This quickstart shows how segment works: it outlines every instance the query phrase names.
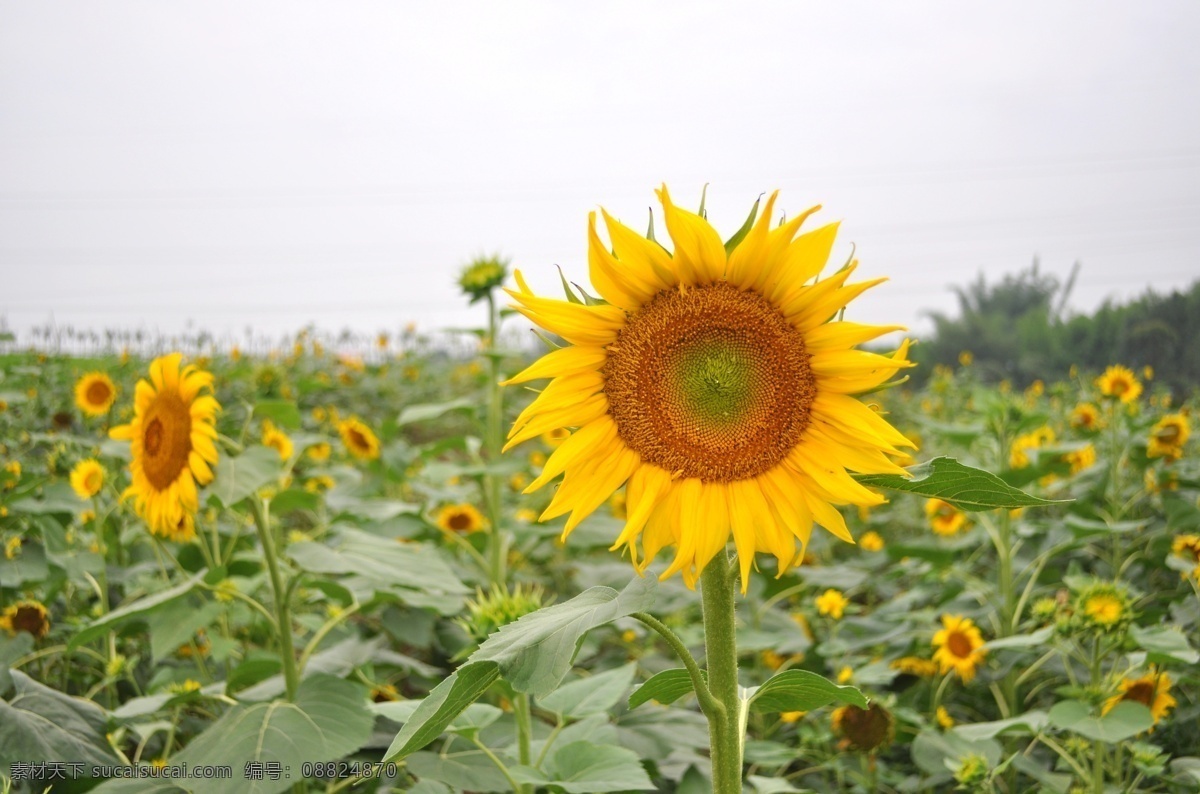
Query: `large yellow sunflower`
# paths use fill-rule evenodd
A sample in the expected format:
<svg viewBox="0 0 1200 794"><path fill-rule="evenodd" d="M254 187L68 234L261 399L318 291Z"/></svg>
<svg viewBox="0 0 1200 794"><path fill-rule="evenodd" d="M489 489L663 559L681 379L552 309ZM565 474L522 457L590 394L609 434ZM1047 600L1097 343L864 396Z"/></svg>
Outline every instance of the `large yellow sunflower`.
<svg viewBox="0 0 1200 794"><path fill-rule="evenodd" d="M1142 385L1131 370L1119 365L1108 366L1104 373L1095 380L1096 384L1103 396L1112 397L1126 403L1131 403L1137 400L1143 389Z"/></svg>
<svg viewBox="0 0 1200 794"><path fill-rule="evenodd" d="M1190 424L1187 417L1184 413L1177 413L1163 416L1153 427L1150 436L1147 451L1148 457L1164 457L1170 460L1178 460L1182 455L1182 450L1190 435Z"/></svg>
<svg viewBox="0 0 1200 794"><path fill-rule="evenodd" d="M129 424L113 428L110 432L111 438L131 441L132 460L130 466L133 484L123 494L134 499L137 512L145 520L153 534L183 542L194 538L194 515L198 507L197 485L207 484L213 477L211 466L217 462L215 415L220 407L213 395L200 393L212 385L212 375L190 365L180 370L181 354L175 353L154 360L149 367L150 380L139 380L135 392L135 416Z"/></svg>
<svg viewBox="0 0 1200 794"><path fill-rule="evenodd" d="M114 383L107 374L100 372L90 372L80 378L75 387L75 401L80 410L90 416L100 416L108 412L115 400L117 392Z"/></svg>
<svg viewBox="0 0 1200 794"><path fill-rule="evenodd" d="M506 449L560 427L575 430L555 451L527 494L566 474L542 520L570 513L563 536L625 484L628 518L612 549L626 547L640 571L665 547L675 547L675 558L662 577L679 573L693 587L705 565L734 538L745 588L757 551L774 554L781 573L801 561L814 521L845 541L854 542L836 505L877 505L885 500L858 484L847 472L904 473L889 457L912 443L853 395L875 389L907 366L907 340L891 356L856 350L854 346L901 328L841 321L840 314L849 301L884 279L848 284L855 262L819 280L834 241L836 223L796 236L811 210L771 229L776 194L771 195L760 218L729 250L704 218L674 206L665 187L659 191L674 253L603 214L612 249L597 236L595 213L589 216L590 280L604 301L581 303L537 297L517 272L518 290L509 290L519 312L571 344L548 354L508 383L553 379L514 422Z"/></svg>

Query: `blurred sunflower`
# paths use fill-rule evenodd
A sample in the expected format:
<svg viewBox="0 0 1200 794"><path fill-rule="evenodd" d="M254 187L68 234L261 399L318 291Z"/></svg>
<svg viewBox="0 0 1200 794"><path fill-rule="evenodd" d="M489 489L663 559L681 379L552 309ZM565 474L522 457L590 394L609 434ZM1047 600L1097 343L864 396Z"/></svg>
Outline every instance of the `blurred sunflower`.
<svg viewBox="0 0 1200 794"><path fill-rule="evenodd" d="M953 505L940 499L928 499L924 508L931 527L936 534L946 537L954 536L964 529L967 523L966 515Z"/></svg>
<svg viewBox="0 0 1200 794"><path fill-rule="evenodd" d="M139 380L135 392L135 414L131 423L112 428L111 438L131 441L132 459L130 465L132 484L122 496L134 499L137 512L145 520L153 534L183 542L194 538L194 515L198 507L197 485L207 484L213 477L211 466L217 463L215 415L221 407L213 396L200 392L211 388L213 376L190 365L180 370L181 354L175 353L153 360L149 368L150 380Z"/></svg>
<svg viewBox="0 0 1200 794"><path fill-rule="evenodd" d="M352 417L341 421L337 425L339 433L343 442L352 455L360 459L369 460L378 458L380 454L380 443L377 437L370 428L356 418Z"/></svg>
<svg viewBox="0 0 1200 794"><path fill-rule="evenodd" d="M1164 415L1154 426L1151 432L1147 449L1147 455L1152 458L1163 457L1172 460L1178 460L1182 455L1182 450L1190 435L1190 424L1186 415L1182 413Z"/></svg>
<svg viewBox="0 0 1200 794"><path fill-rule="evenodd" d="M1068 452L1063 455L1063 461L1067 463L1070 467L1070 472L1072 475L1076 474L1096 464L1097 458L1097 454L1095 448L1090 444L1078 449Z"/></svg>
<svg viewBox="0 0 1200 794"><path fill-rule="evenodd" d="M858 484L847 472L904 474L889 457L912 443L853 395L879 388L909 364L907 340L891 356L855 350L854 346L900 329L896 326L868 326L839 319L848 302L884 279L846 284L858 264L854 261L827 278L815 281L826 264L837 229L834 223L795 237L811 210L771 229L776 193L769 197L762 215L725 245L704 217L676 208L664 186L659 192L674 253L603 214L612 248L599 240L594 213L589 218L590 279L604 301L570 302L537 297L517 272L514 309L571 344L548 354L507 383L554 379L514 422L506 449L559 427L577 429L553 454L527 493L566 473L542 520L569 513L563 538L626 482L628 518L612 549L626 548L640 571L666 546L676 550L663 579L680 572L689 588L732 536L740 563L743 591L757 551L775 555L781 574L802 559L814 521L847 542L854 542L836 505L877 505L886 500Z"/></svg>
<svg viewBox="0 0 1200 794"><path fill-rule="evenodd" d="M105 478L105 472L103 467L96 459L86 459L76 464L70 474L70 483L73 490L80 499L87 500L95 496L103 486Z"/></svg>
<svg viewBox="0 0 1200 794"><path fill-rule="evenodd" d="M943 675L953 670L963 682L969 682L974 678L977 668L982 662L987 652L982 647L984 643L980 631L969 618L955 615L942 615L943 628L936 633L933 639L935 650L933 660L939 664Z"/></svg>
<svg viewBox="0 0 1200 794"><path fill-rule="evenodd" d="M1093 431L1102 428L1103 424L1099 409L1093 403L1079 403L1071 412L1069 421L1073 428L1088 431Z"/></svg>
<svg viewBox="0 0 1200 794"><path fill-rule="evenodd" d="M1170 693L1171 679L1167 673L1151 670L1148 674L1138 678L1124 678L1119 685L1119 693L1110 697L1105 702L1101 713L1106 714L1122 701L1140 702L1151 710L1155 725L1178 703Z"/></svg>
<svg viewBox="0 0 1200 794"><path fill-rule="evenodd" d="M1118 365L1108 367L1104 373L1096 379L1096 385L1104 396L1116 398L1125 403L1132 403L1139 397L1142 391L1142 386L1132 371L1125 367Z"/></svg>
<svg viewBox="0 0 1200 794"><path fill-rule="evenodd" d="M823 592L815 601L816 606L820 615L831 617L835 620L839 620L843 617L845 608L850 603L840 591L831 588Z"/></svg>
<svg viewBox="0 0 1200 794"><path fill-rule="evenodd" d="M114 403L117 392L114 383L107 374L100 372L92 372L84 375L77 382L75 388L75 401L78 408L89 416L100 416L106 414Z"/></svg>
<svg viewBox="0 0 1200 794"><path fill-rule="evenodd" d="M461 533L471 533L483 530L487 525L486 520L479 510L472 505L464 503L444 506L439 510L436 521L438 526L445 531Z"/></svg>
<svg viewBox="0 0 1200 794"><path fill-rule="evenodd" d="M286 461L290 459L294 450L293 442L289 436L273 424L270 420L265 420L262 426L262 445L275 449L282 460Z"/></svg>
<svg viewBox="0 0 1200 794"><path fill-rule="evenodd" d="M860 539L859 544L865 551L872 552L880 551L885 547L885 543L882 537L876 531L867 531Z"/></svg>
<svg viewBox="0 0 1200 794"><path fill-rule="evenodd" d="M904 674L928 678L937 675L939 671L939 664L933 660L912 656L905 656L892 661L889 666Z"/></svg>
<svg viewBox="0 0 1200 794"><path fill-rule="evenodd" d="M316 462L324 462L329 459L332 451L331 445L326 442L318 442L308 447L306 451L307 457Z"/></svg>
<svg viewBox="0 0 1200 794"><path fill-rule="evenodd" d="M46 607L38 601L30 600L21 600L6 607L0 614L0 628L4 629L11 635L23 631L39 639L45 636L49 632L50 624Z"/></svg>
<svg viewBox="0 0 1200 794"><path fill-rule="evenodd" d="M843 737L843 743L847 748L866 752L874 750L891 742L894 736L894 718L879 702L872 702L866 710L852 705L843 706L834 710L831 716L832 726L835 732Z"/></svg>
<svg viewBox="0 0 1200 794"><path fill-rule="evenodd" d="M1045 445L1053 443L1056 439L1054 431L1046 425L1033 431L1019 436L1013 441L1010 451L1010 465L1014 468L1024 468L1030 465L1031 461L1028 453Z"/></svg>

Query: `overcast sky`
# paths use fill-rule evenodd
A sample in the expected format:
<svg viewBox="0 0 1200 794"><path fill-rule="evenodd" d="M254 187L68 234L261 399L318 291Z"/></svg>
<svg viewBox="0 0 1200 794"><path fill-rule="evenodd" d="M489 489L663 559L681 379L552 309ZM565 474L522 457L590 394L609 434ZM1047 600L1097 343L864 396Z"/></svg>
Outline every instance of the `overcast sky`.
<svg viewBox="0 0 1200 794"><path fill-rule="evenodd" d="M843 221L839 258L856 243L862 274L893 279L856 303L855 318L927 328L922 311L955 307L949 285L1020 270L1038 255L1047 271L1064 275L1078 259L1084 268L1071 305L1083 311L1107 298L1187 285L1200 271L1200 3L960 3L682 3L55 2L2 1L0 11L0 313L18 332L42 322L176 332L189 324L222 333L289 331L311 321L328 330L455 326L476 317L452 286L456 270L476 253L501 251L527 272L536 288L555 289L558 263L572 279L586 279L586 214L599 205L641 229L660 181L693 208L707 182L709 218L727 235L761 192L779 188L789 214L821 202L820 219Z"/></svg>

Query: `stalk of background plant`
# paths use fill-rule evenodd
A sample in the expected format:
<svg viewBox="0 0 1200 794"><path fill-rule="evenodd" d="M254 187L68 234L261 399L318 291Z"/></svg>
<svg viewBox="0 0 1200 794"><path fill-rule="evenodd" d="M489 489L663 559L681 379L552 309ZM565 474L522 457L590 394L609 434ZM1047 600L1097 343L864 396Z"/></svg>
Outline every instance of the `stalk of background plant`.
<svg viewBox="0 0 1200 794"><path fill-rule="evenodd" d="M503 415L502 390L500 382L500 362L496 347L499 321L494 296L490 290L487 294L488 320L488 331L484 342L488 363L488 398L485 437L487 470L484 479L490 526L487 550L490 582L495 586L506 587L506 567L507 543L501 528L501 487L499 474L493 469L499 462L503 445Z"/></svg>
<svg viewBox="0 0 1200 794"><path fill-rule="evenodd" d="M291 626L290 605L290 590L285 587L281 572L273 535L269 525L269 500L252 497L250 502L254 520L258 532L270 578L275 603L277 638L280 646L287 699L292 702L295 697L298 684L298 674Z"/></svg>

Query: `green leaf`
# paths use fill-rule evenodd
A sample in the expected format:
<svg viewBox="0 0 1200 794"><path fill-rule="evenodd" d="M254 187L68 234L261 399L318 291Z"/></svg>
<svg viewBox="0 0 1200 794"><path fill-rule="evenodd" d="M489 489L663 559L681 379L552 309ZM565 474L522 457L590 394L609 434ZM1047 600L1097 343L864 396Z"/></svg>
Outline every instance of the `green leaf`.
<svg viewBox="0 0 1200 794"><path fill-rule="evenodd" d="M691 676L685 668L673 668L656 674L635 690L630 696L628 702L630 710L652 700L667 705L694 691ZM701 670L701 675L706 678L706 671Z"/></svg>
<svg viewBox="0 0 1200 794"><path fill-rule="evenodd" d="M147 618L151 643L151 659L156 662L164 658L192 640L199 629L210 627L224 608L219 602L208 602L198 607L184 599L178 599L149 614Z"/></svg>
<svg viewBox="0 0 1200 794"><path fill-rule="evenodd" d="M838 685L815 673L805 670L791 669L775 675L762 685L753 690L748 702L750 710L758 713L796 711L809 711L835 702L857 706L864 709L868 707L867 698L855 687Z"/></svg>
<svg viewBox="0 0 1200 794"><path fill-rule="evenodd" d="M724 245L727 256L731 254L734 250L744 239L752 228L757 216L761 200L761 196L755 201L747 218L741 227L726 241Z"/></svg>
<svg viewBox="0 0 1200 794"><path fill-rule="evenodd" d="M1184 634L1180 630L1166 626L1143 628L1135 625L1131 627L1130 634L1139 647L1148 653L1148 661L1160 664L1174 662L1190 665L1194 665L1200 662L1200 652L1192 648Z"/></svg>
<svg viewBox="0 0 1200 794"><path fill-rule="evenodd" d="M68 650L72 650L106 633L122 623L136 619L143 619L155 611L163 608L170 603L192 591L203 578L206 571L201 571L189 579L174 586L121 606L93 622L73 636L68 644Z"/></svg>
<svg viewBox="0 0 1200 794"><path fill-rule="evenodd" d="M940 733L924 729L914 740L911 747L911 756L915 764L927 774L948 778L947 768L956 767L970 755L979 755L987 759L989 767L994 767L999 763L1003 753L1000 743L992 739L980 739L970 740L953 732Z"/></svg>
<svg viewBox="0 0 1200 794"><path fill-rule="evenodd" d="M358 685L328 675L314 675L300 682L294 704L280 700L235 706L190 742L185 749L172 756L172 765L230 765L233 771L233 781L188 778L186 789L194 794L227 794L232 791L254 794L271 794L289 789L299 777L302 763L336 760L356 750L370 739L374 718L366 703L365 693ZM252 762L279 762L290 769L290 778L254 780L244 778L245 765ZM113 780L94 790L102 794L143 790L137 787L144 781L119 781Z"/></svg>
<svg viewBox="0 0 1200 794"><path fill-rule="evenodd" d="M1055 630L1053 626L1049 626L1028 634L1016 635L1003 638L995 639L985 643L984 648L989 651L1004 649L1017 649L1041 646L1053 636Z"/></svg>
<svg viewBox="0 0 1200 794"><path fill-rule="evenodd" d="M1011 718L988 722L970 724L958 726L952 729L954 733L970 741L975 741L983 739L990 739L1002 734L1035 734L1041 731L1049 721L1045 712L1035 710Z"/></svg>
<svg viewBox="0 0 1200 794"><path fill-rule="evenodd" d="M1048 500L1033 496L1011 486L991 473L965 465L953 458L939 457L925 463L909 468L910 478L886 474L861 474L853 476L863 485L944 500L965 511L979 511L1000 508L1012 508L1046 506L1064 503L1071 500Z"/></svg>
<svg viewBox="0 0 1200 794"><path fill-rule="evenodd" d="M34 638L28 632L20 632L10 638L4 634L0 634L0 697L5 696L13 686L10 672L10 665L31 651L34 643Z"/></svg>
<svg viewBox="0 0 1200 794"><path fill-rule="evenodd" d="M505 626L488 638L463 666L431 691L394 739L385 756L389 760L401 758L420 749L440 735L459 713L484 693L501 674L518 691L531 693L540 699L556 689L570 668L584 636L592 629L653 606L657 582L651 577L634 579L622 592L603 586L593 587L565 602L541 609Z"/></svg>
<svg viewBox="0 0 1200 794"><path fill-rule="evenodd" d="M1153 718L1150 710L1143 704L1130 701L1122 701L1106 714L1099 717L1093 715L1091 707L1085 701L1067 700L1058 703L1050 709L1048 715L1049 723L1058 728L1076 733L1087 738L1108 743L1116 743L1144 732L1153 726Z"/></svg>
<svg viewBox="0 0 1200 794"><path fill-rule="evenodd" d="M547 787L568 794L600 794L607 792L653 791L655 788L642 765L637 754L622 747L580 741L560 746L544 764L544 774L527 767L519 767L513 770L513 776L518 782Z"/></svg>
<svg viewBox="0 0 1200 794"><path fill-rule="evenodd" d="M397 421L398 426L403 426L436 418L451 411L473 409L478 402L473 399L464 397L438 403L411 405L403 408Z"/></svg>
<svg viewBox="0 0 1200 794"><path fill-rule="evenodd" d="M283 469L283 463L275 450L261 445L248 446L239 456L222 456L217 464L214 481L208 489L224 506L231 507L256 492L264 486L278 479Z"/></svg>
<svg viewBox="0 0 1200 794"><path fill-rule="evenodd" d="M544 709L566 717L581 718L595 714L606 713L621 700L632 684L637 664L630 663L624 666L574 681L558 688L538 701L538 705Z"/></svg>
<svg viewBox="0 0 1200 794"><path fill-rule="evenodd" d="M284 428L292 430L300 429L302 425L302 416L295 402L281 399L264 399L256 402L253 414L269 419L277 425Z"/></svg>
<svg viewBox="0 0 1200 794"><path fill-rule="evenodd" d="M384 756L388 760L398 760L420 749L434 740L453 722L455 718L484 693L500 676L500 668L497 662L488 660L479 662L469 661L432 690L409 717Z"/></svg>
<svg viewBox="0 0 1200 794"><path fill-rule="evenodd" d="M95 765L120 763L105 738L107 719L103 710L90 701L69 696L41 684L18 670L10 672L15 692L8 702L0 699L0 769L7 769L16 762L72 761Z"/></svg>

